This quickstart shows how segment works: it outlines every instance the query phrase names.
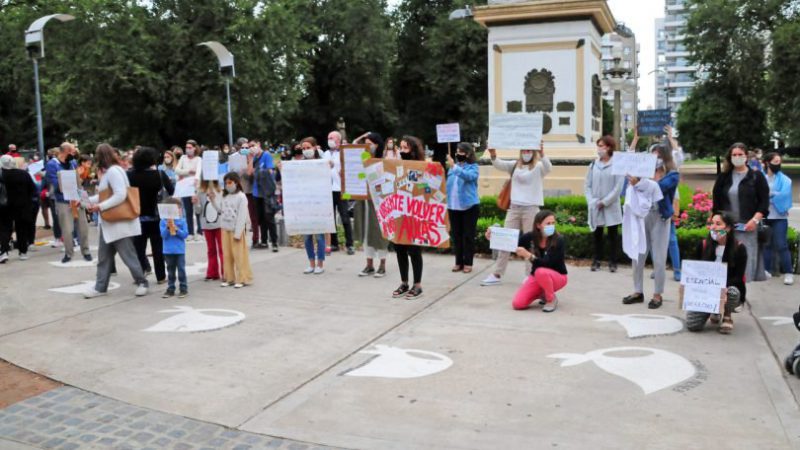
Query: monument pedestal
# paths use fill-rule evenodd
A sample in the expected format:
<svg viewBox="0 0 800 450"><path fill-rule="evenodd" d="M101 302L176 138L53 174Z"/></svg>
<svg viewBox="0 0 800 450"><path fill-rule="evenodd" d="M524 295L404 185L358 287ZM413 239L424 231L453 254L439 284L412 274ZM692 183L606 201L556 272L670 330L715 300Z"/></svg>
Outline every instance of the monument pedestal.
<svg viewBox="0 0 800 450"><path fill-rule="evenodd" d="M596 158L596 141L601 135L602 125L601 50L601 36L615 29L616 23L605 0L542 0L534 1L504 0L490 0L488 5L476 8L474 13L476 21L489 29L488 42L489 113L527 113L542 112L545 118L544 141L546 155L552 159L574 161L574 165L556 166L546 180L546 189L569 189L575 194L582 193L587 160ZM508 175L497 172L491 167L482 167L481 193L497 193ZM518 157L518 149L498 149L498 157L513 159Z"/></svg>

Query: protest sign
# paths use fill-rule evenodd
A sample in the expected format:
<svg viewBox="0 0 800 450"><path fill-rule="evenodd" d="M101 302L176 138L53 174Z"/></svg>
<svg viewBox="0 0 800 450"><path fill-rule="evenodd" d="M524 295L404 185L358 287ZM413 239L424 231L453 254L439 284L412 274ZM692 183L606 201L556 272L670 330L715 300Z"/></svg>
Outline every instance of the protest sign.
<svg viewBox="0 0 800 450"><path fill-rule="evenodd" d="M228 170L231 172L242 173L247 167L247 157L237 152L230 155L228 159Z"/></svg>
<svg viewBox="0 0 800 450"><path fill-rule="evenodd" d="M727 283L727 264L715 262L684 260L681 267L682 310L719 314L724 306L724 298L723 294Z"/></svg>
<svg viewBox="0 0 800 450"><path fill-rule="evenodd" d="M43 170L44 170L44 162L40 160L41 161L32 162L27 166L27 170L31 175L35 175Z"/></svg>
<svg viewBox="0 0 800 450"><path fill-rule="evenodd" d="M440 124L436 125L437 137L437 143L447 143L460 142L461 138L460 133L460 123L449 123L447 124Z"/></svg>
<svg viewBox="0 0 800 450"><path fill-rule="evenodd" d="M374 204L383 236L395 244L423 246L441 248L449 248L449 220L446 201L446 187L443 167L437 162L370 159L366 163L366 177L370 195Z"/></svg>
<svg viewBox="0 0 800 450"><path fill-rule="evenodd" d="M64 199L68 201L80 201L80 198L78 186L78 176L76 170L62 170L58 172L59 187Z"/></svg>
<svg viewBox="0 0 800 450"><path fill-rule="evenodd" d="M670 109L658 109L654 110L638 111L637 126L639 136L659 136L664 134L664 127L671 124L671 113Z"/></svg>
<svg viewBox="0 0 800 450"><path fill-rule="evenodd" d="M491 232L490 249L515 253L519 245L519 238L520 230L500 227L490 227Z"/></svg>
<svg viewBox="0 0 800 450"><path fill-rule="evenodd" d="M173 220L182 218L180 210L178 205L172 204L158 204L158 214L161 219L173 219Z"/></svg>
<svg viewBox="0 0 800 450"><path fill-rule="evenodd" d="M303 160L285 161L282 165L283 213L286 228L288 235L301 235L320 234L336 232L334 217L333 204L331 199L332 185L329 160Z"/></svg>
<svg viewBox="0 0 800 450"><path fill-rule="evenodd" d="M517 150L521 149L538 150L541 146L543 127L543 117L542 113L510 113L508 114L492 114L490 118L490 123L488 143L491 148L502 149L513 149Z"/></svg>
<svg viewBox="0 0 800 450"><path fill-rule="evenodd" d="M220 163L218 169L218 181L220 184L224 183L224 177L229 171L229 162L224 162L226 163Z"/></svg>
<svg viewBox="0 0 800 450"><path fill-rule="evenodd" d="M657 159L656 155L648 153L614 152L612 159L612 174L615 175L631 176L639 178L653 178L655 174Z"/></svg>
<svg viewBox="0 0 800 450"><path fill-rule="evenodd" d="M177 181L175 187L173 197L178 198L193 197L196 193L196 181L195 177L187 177Z"/></svg>
<svg viewBox="0 0 800 450"><path fill-rule="evenodd" d="M350 199L361 200L367 199L368 191L364 166L364 160L370 158L369 145L342 145L340 149L341 167L341 191L342 195Z"/></svg>
<svg viewBox="0 0 800 450"><path fill-rule="evenodd" d="M202 155L202 167L201 172L203 180L218 180L219 168L219 151L205 151Z"/></svg>

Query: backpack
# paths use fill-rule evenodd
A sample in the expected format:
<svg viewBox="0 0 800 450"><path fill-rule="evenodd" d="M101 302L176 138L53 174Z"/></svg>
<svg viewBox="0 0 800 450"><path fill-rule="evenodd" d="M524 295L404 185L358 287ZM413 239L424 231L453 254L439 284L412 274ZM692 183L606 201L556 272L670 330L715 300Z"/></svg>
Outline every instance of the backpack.
<svg viewBox="0 0 800 450"><path fill-rule="evenodd" d="M8 204L8 194L5 182L4 181L2 175L2 171L0 168L0 207L6 207Z"/></svg>

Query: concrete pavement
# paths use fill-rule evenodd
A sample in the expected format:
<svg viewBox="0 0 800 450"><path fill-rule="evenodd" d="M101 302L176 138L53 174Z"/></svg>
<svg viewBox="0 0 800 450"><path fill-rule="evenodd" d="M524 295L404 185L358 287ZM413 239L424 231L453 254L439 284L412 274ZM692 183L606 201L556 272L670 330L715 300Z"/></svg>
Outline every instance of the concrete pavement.
<svg viewBox="0 0 800 450"><path fill-rule="evenodd" d="M560 295L559 311L544 315L538 306L526 311L512 311L509 301L523 275L521 263L512 263L502 286L479 287L491 261L479 260L472 275L450 273L451 257L425 254L424 298L414 301L392 300L389 295L399 282L394 255L390 253L387 278L356 278L364 263L363 255L335 254L328 259L324 276L304 275L305 253L291 248L274 254L260 250L251 253L256 283L238 291L202 281L202 274L192 275L188 299L160 299L161 290L144 298L134 298L130 277L119 260L118 289L96 300L47 290L94 278L94 268L57 268L46 263L61 258L57 249L40 248L29 261L0 265L0 358L102 397L160 413L215 424L252 434L279 437L317 445L358 449L598 447L603 448L710 448L800 448L800 415L797 402L800 380L782 372L782 359L800 338L794 327L766 317L789 317L797 308L797 286L785 287L777 280L750 285L751 310L736 315L733 335L721 336L709 325L705 333L687 333L677 306L677 283L669 281L664 307L653 312L644 305L623 306L619 300L631 290L630 270L591 273L587 268L570 267L570 284ZM217 330L195 333L142 331L155 328L176 330L199 323ZM188 263L203 262L205 245L190 243ZM193 311L178 312L174 306L189 306ZM146 449L130 439L125 445Z"/></svg>

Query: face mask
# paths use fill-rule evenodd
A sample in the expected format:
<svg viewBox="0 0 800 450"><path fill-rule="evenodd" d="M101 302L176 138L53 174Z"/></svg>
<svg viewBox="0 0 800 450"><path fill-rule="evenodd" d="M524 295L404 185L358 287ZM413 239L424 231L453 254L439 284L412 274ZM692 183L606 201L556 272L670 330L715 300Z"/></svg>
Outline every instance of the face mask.
<svg viewBox="0 0 800 450"><path fill-rule="evenodd" d="M187 149L186 151L186 155L190 157L193 157L195 154L195 150L193 149Z"/></svg>
<svg viewBox="0 0 800 450"><path fill-rule="evenodd" d="M66 158L66 162L70 162L74 160L75 158L75 156L71 154L68 154Z"/></svg>
<svg viewBox="0 0 800 450"><path fill-rule="evenodd" d="M554 235L556 230L556 226L554 225L545 225L543 229L544 235L547 237Z"/></svg>
<svg viewBox="0 0 800 450"><path fill-rule="evenodd" d="M456 154L456 160L460 163L466 162L467 159L466 155L460 154Z"/></svg>
<svg viewBox="0 0 800 450"><path fill-rule="evenodd" d="M770 163L769 166L770 170L774 173L780 172L781 170L781 164L774 164Z"/></svg>
<svg viewBox="0 0 800 450"><path fill-rule="evenodd" d="M662 159L660 158L658 158L656 164L656 169L660 169L664 167L664 163Z"/></svg>
<svg viewBox="0 0 800 450"><path fill-rule="evenodd" d="M392 143L388 143L386 146L387 149L389 150L393 150L394 148L394 144Z"/></svg>
<svg viewBox="0 0 800 450"><path fill-rule="evenodd" d="M241 149L240 150L240 154L244 156L248 156L250 152L249 148L243 148Z"/></svg>
<svg viewBox="0 0 800 450"><path fill-rule="evenodd" d="M606 156L607 154L606 150L597 150L597 154L599 158L602 158Z"/></svg>
<svg viewBox="0 0 800 450"><path fill-rule="evenodd" d="M413 160L411 152L407 152L403 153L401 151L400 155L402 160Z"/></svg>
<svg viewBox="0 0 800 450"><path fill-rule="evenodd" d="M334 149L338 148L338 145L336 143L336 141L328 139L330 140L327 141L328 145L329 150L330 149Z"/></svg>
<svg viewBox="0 0 800 450"><path fill-rule="evenodd" d="M719 241L719 240L727 235L727 231L725 230L712 230L710 233L711 238L715 241Z"/></svg>
<svg viewBox="0 0 800 450"><path fill-rule="evenodd" d="M237 189L237 186L235 185L226 185L225 187L226 191L230 194L232 194L236 193Z"/></svg>
<svg viewBox="0 0 800 450"><path fill-rule="evenodd" d="M172 159L170 158L166 158L165 157L164 162L167 165L171 165L172 163Z"/></svg>
<svg viewBox="0 0 800 450"><path fill-rule="evenodd" d="M378 147L377 144L373 144L375 143L371 144L370 145L370 150L373 155L376 153Z"/></svg>
<svg viewBox="0 0 800 450"><path fill-rule="evenodd" d="M737 168L741 167L745 165L748 157L742 156L738 157L732 157L731 160L732 164Z"/></svg>
<svg viewBox="0 0 800 450"><path fill-rule="evenodd" d="M521 157L524 162L527 163L531 162L533 158L533 154L531 153L523 153Z"/></svg>
<svg viewBox="0 0 800 450"><path fill-rule="evenodd" d="M305 149L301 151L305 159L313 159L316 153L314 149Z"/></svg>

